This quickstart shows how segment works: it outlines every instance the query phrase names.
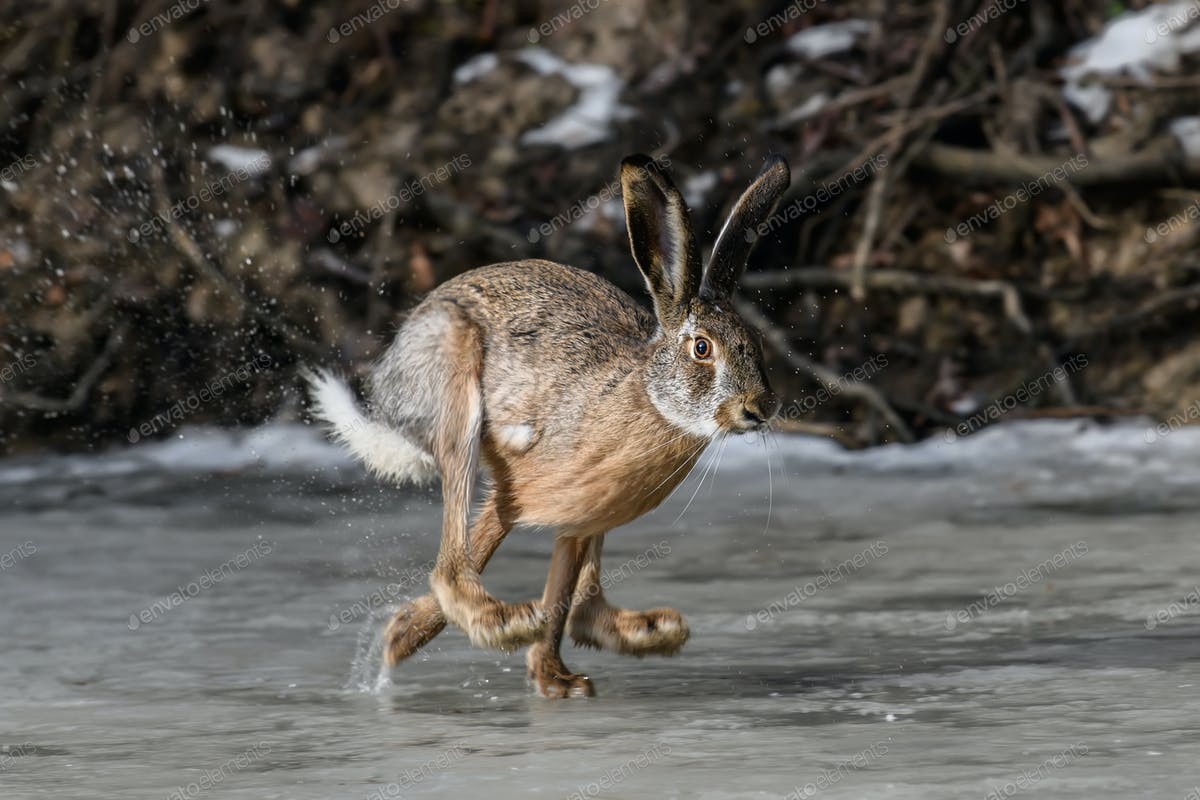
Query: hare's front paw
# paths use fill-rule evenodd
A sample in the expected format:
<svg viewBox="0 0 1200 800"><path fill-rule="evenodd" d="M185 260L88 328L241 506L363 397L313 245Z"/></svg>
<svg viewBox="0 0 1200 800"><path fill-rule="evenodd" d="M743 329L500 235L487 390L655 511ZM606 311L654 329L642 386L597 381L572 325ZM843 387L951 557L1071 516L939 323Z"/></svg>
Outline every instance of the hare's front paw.
<svg viewBox="0 0 1200 800"><path fill-rule="evenodd" d="M392 667L410 656L426 644L444 629L446 620L436 599L431 595L425 595L399 608L390 619L383 633L384 653L387 666Z"/></svg>
<svg viewBox="0 0 1200 800"><path fill-rule="evenodd" d="M545 628L545 621L540 602L534 600L510 604L492 598L471 610L465 631L474 645L511 652L542 638Z"/></svg>
<svg viewBox="0 0 1200 800"><path fill-rule="evenodd" d="M546 623L539 600L512 604L504 603L489 594L478 580L478 576L458 575L445 576L436 572L431 577L431 586L446 618L463 631L475 646L512 651L540 639Z"/></svg>
<svg viewBox="0 0 1200 800"><path fill-rule="evenodd" d="M595 697L595 690L590 678L586 675L571 673L557 654L553 653L548 645L540 642L533 645L529 650L526 657L529 678L533 681L539 694L544 697L552 699L561 699L575 697Z"/></svg>

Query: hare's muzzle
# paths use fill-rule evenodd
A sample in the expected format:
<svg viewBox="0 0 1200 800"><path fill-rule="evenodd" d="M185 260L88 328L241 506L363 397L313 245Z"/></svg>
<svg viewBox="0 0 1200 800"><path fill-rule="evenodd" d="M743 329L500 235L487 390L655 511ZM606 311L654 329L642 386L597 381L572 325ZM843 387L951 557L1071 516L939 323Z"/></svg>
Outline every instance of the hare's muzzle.
<svg viewBox="0 0 1200 800"><path fill-rule="evenodd" d="M779 399L771 392L754 395L745 395L734 400L732 411L728 416L732 419L732 427L740 431L751 431L763 429L776 414L780 405Z"/></svg>

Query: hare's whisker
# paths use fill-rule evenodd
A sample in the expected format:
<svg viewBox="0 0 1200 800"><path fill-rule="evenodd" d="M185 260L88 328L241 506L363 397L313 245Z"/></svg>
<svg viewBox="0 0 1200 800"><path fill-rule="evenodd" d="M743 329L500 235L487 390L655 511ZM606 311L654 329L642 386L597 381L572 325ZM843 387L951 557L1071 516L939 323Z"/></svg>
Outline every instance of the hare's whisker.
<svg viewBox="0 0 1200 800"><path fill-rule="evenodd" d="M666 503L669 499L673 497L675 493L679 491L680 488L686 485L688 478L690 478L693 472L689 472L689 474L677 485L673 488L666 498L664 498L663 503Z"/></svg>
<svg viewBox="0 0 1200 800"><path fill-rule="evenodd" d="M713 471L709 484L710 493L715 483L715 482L720 466L724 451L726 448L728 440L728 433L722 436L718 453L716 466Z"/></svg>
<svg viewBox="0 0 1200 800"><path fill-rule="evenodd" d="M713 454L710 458L707 465L702 472L696 487L684 508L676 518L674 522L677 523L684 515L699 492L710 470L719 456L720 448L718 448L718 452ZM720 440L723 446L726 437L723 435Z"/></svg>
<svg viewBox="0 0 1200 800"><path fill-rule="evenodd" d="M764 529L764 534L768 533L771 520L773 508L773 475L771 467L770 449L767 435L764 433L764 451L766 458L768 473L769 498L767 519Z"/></svg>
<svg viewBox="0 0 1200 800"><path fill-rule="evenodd" d="M656 486L645 493L652 494L664 485L679 472L679 470L688 465L694 455L702 451L710 443L706 440L701 442L699 446L688 454L686 458L682 460L679 466L674 470Z"/></svg>
<svg viewBox="0 0 1200 800"><path fill-rule="evenodd" d="M644 451L643 455L647 455L672 444L691 434L687 431L684 431L666 442Z"/></svg>

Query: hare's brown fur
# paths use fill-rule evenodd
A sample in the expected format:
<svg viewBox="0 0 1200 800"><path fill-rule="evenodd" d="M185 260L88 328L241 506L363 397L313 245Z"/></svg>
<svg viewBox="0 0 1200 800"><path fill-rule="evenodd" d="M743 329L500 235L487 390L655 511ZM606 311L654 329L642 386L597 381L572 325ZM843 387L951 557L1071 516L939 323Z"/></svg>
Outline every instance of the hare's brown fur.
<svg viewBox="0 0 1200 800"><path fill-rule="evenodd" d="M633 254L655 302L652 314L601 277L540 259L501 264L466 272L433 290L412 313L370 378L371 419L355 410L348 390L327 376L313 378L318 412L375 471L393 478L425 478L435 467L442 479L444 510L442 546L430 581L433 592L396 611L385 632L387 662L392 665L415 652L451 621L478 645L510 649L529 644L528 669L541 694L555 697L593 694L591 680L566 669L559 652L565 632L582 645L636 655L677 653L690 634L681 614L667 607L637 613L608 605L602 590L601 557L603 534L655 508L684 478L717 432L760 429L780 405L765 380L760 345L728 303L754 239L753 232L787 185L789 172L780 158L772 160L735 206L706 267L702 269L683 198L657 163L633 156L622 165L622 187ZM553 527L557 536L545 589L539 599L508 605L487 594L478 575L515 524ZM491 482L479 513L470 521L472 486L479 466L486 466Z"/></svg>

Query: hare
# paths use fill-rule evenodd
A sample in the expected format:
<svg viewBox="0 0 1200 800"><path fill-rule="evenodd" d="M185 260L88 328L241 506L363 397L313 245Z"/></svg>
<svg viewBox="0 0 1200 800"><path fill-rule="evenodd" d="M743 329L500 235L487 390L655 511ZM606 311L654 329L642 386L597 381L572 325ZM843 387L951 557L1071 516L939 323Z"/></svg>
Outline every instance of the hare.
<svg viewBox="0 0 1200 800"><path fill-rule="evenodd" d="M773 155L730 213L703 269L684 199L658 162L638 154L622 161L620 176L630 245L653 302L653 314L596 274L539 259L471 269L436 288L414 309L368 378L369 413L360 409L350 389L328 373L309 375L315 415L377 475L397 481L423 481L440 475L444 505L441 547L430 580L432 592L398 609L384 631L385 659L389 667L408 657L453 622L477 646L511 650L528 645L526 667L539 693L547 697L594 696L592 680L567 668L559 652L565 631L578 644L634 655L675 655L689 638L688 625L675 609L628 610L609 605L601 589L601 559L604 534L658 506L686 476L710 441L720 433L763 430L779 409L779 400L767 383L759 339L733 311L730 300L762 223L790 182L785 160ZM553 527L557 535L542 598L510 605L491 596L479 576L505 536L517 524ZM473 485L481 462L491 476L479 513L470 519Z"/></svg>

